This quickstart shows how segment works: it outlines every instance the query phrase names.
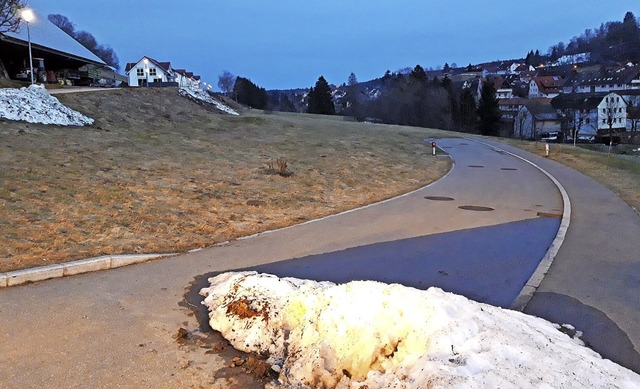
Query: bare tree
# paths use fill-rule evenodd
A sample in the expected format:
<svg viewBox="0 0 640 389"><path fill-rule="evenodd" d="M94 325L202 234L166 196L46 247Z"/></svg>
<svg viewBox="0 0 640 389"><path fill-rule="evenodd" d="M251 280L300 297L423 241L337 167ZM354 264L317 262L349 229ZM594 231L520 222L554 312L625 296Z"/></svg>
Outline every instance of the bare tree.
<svg viewBox="0 0 640 389"><path fill-rule="evenodd" d="M599 114L599 120L602 120L602 123L608 125L609 145L609 154L613 143L614 132L619 131L626 131L626 104L621 97L612 93L606 96L604 100L604 104L600 104L602 110Z"/></svg>
<svg viewBox="0 0 640 389"><path fill-rule="evenodd" d="M236 77L227 70L224 70L220 76L219 74L218 86L225 95L225 96L229 96L230 93L234 90L234 86L236 81Z"/></svg>
<svg viewBox="0 0 640 389"><path fill-rule="evenodd" d="M0 0L0 33L7 32L14 32L18 30L20 24L20 20L19 9L26 7L26 1L22 0Z"/></svg>

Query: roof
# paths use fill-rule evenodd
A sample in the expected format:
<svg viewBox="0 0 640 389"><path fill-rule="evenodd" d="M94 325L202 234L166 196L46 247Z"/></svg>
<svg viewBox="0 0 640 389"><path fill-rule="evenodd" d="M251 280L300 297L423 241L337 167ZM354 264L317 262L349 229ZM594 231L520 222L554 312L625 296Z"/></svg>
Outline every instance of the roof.
<svg viewBox="0 0 640 389"><path fill-rule="evenodd" d="M609 92L602 92L600 93L591 94L581 93L571 93L561 94L552 99L551 103L555 109L595 109L600 103L605 96L609 94Z"/></svg>
<svg viewBox="0 0 640 389"><path fill-rule="evenodd" d="M499 105L517 105L522 106L527 105L525 106L540 105L549 105L553 99L550 98L513 98L509 99L500 99L498 102Z"/></svg>
<svg viewBox="0 0 640 389"><path fill-rule="evenodd" d="M545 121L556 121L561 119L561 117L553 106L549 104L532 104L528 105L525 105L526 108L536 120Z"/></svg>
<svg viewBox="0 0 640 389"><path fill-rule="evenodd" d="M45 51L49 51L58 54L62 54L91 63L106 65L106 63L62 30L52 23L47 18L36 14L34 21L30 22L29 27L31 42L33 46ZM5 32L0 35L0 39L13 43L28 46L29 39L27 29L25 23L21 23L20 28L17 32Z"/></svg>
<svg viewBox="0 0 640 389"><path fill-rule="evenodd" d="M160 62L150 57L146 56L143 56L139 61L135 62L127 63L125 67L125 73L127 73L138 64L144 60L145 59L147 59L158 67L162 69L166 72L169 72L171 69L171 63L169 62Z"/></svg>

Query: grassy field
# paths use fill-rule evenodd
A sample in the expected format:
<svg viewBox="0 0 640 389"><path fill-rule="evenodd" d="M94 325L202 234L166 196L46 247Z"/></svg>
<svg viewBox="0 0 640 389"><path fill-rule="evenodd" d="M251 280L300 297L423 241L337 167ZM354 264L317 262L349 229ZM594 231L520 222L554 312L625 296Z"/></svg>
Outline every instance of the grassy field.
<svg viewBox="0 0 640 389"><path fill-rule="evenodd" d="M448 158L432 158L425 138L451 135L443 132L414 128L348 122L336 117L248 112L239 117L226 116L206 109L178 95L176 89L148 89L138 88L56 96L65 104L95 119L93 127L71 128L0 121L0 272L107 254L134 253L181 252L339 212L413 190L440 178L451 167Z"/></svg>
<svg viewBox="0 0 640 389"><path fill-rule="evenodd" d="M590 150L597 147L593 145L575 146L568 144L550 144L550 158L568 166L586 175L603 184L615 192L629 205L640 211L640 157L631 157L626 155L610 154L603 152L607 147L599 147L600 151ZM541 156L545 154L545 144L541 142L533 142L505 139L501 139L501 141L518 147Z"/></svg>

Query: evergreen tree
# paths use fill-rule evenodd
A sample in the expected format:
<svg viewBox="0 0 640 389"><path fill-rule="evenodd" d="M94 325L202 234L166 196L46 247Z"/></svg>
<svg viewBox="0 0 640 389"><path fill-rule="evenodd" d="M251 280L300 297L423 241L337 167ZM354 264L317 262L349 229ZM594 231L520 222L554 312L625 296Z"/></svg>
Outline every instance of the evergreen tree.
<svg viewBox="0 0 640 389"><path fill-rule="evenodd" d="M460 123L462 127L466 130L473 127L476 121L476 101L471 89L467 88L462 93L460 97Z"/></svg>
<svg viewBox="0 0 640 389"><path fill-rule="evenodd" d="M498 122L500 121L500 116L501 116L498 105L498 100L496 97L496 90L493 84L489 79L484 81L481 91L481 96L479 101L477 113L479 117L479 122L478 129L482 135L498 136L499 132Z"/></svg>
<svg viewBox="0 0 640 389"><path fill-rule="evenodd" d="M416 65L412 71L411 70L410 76L412 79L420 81L426 81L427 77L427 75L424 69L424 68L419 65Z"/></svg>
<svg viewBox="0 0 640 389"><path fill-rule="evenodd" d="M332 94L329 85L323 76L320 76L315 85L315 88L311 88L309 94L309 99L308 112L312 113L330 115L335 115L335 107L332 98Z"/></svg>
<svg viewBox="0 0 640 389"><path fill-rule="evenodd" d="M265 109L268 101L268 97L265 89L259 87L248 79L241 77L237 77L234 85L233 94L237 102L256 109Z"/></svg>

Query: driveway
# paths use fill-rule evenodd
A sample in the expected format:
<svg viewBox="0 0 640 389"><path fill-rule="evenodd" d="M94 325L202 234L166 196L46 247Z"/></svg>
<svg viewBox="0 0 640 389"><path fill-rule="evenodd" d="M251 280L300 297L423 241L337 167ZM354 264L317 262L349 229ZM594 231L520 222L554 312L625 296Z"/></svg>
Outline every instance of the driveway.
<svg viewBox="0 0 640 389"><path fill-rule="evenodd" d="M233 351L211 352L219 338L207 332L205 311L200 307L197 292L209 276L224 271L251 268L277 273L338 281L367 278L426 288L433 285L498 305L509 306L533 271L556 235L563 207L561 196L553 183L533 166L498 150L471 141L448 139L438 141L440 147L454 158L455 166L449 175L431 186L385 202L320 220L231 242L193 253L128 267L8 288L0 289L0 387L126 387L230 387L261 387L259 383L228 368ZM186 331L176 339L180 327Z"/></svg>

